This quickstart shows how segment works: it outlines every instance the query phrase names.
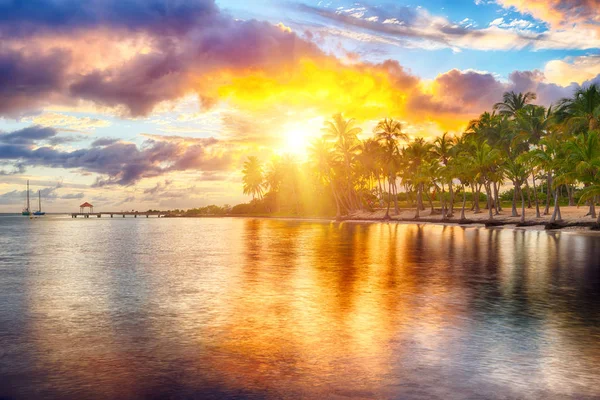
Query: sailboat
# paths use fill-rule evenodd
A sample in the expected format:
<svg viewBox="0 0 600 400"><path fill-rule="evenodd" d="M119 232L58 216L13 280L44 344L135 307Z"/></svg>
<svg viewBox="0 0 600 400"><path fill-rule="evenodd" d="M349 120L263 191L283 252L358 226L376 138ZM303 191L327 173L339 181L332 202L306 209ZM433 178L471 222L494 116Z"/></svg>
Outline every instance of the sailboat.
<svg viewBox="0 0 600 400"><path fill-rule="evenodd" d="M26 208L23 209L22 214L22 215L26 216L30 216L31 215L30 206L30 199L29 194L30 196L29 189L29 180L27 180L27 193Z"/></svg>
<svg viewBox="0 0 600 400"><path fill-rule="evenodd" d="M39 206L38 211L33 212L33 215L38 216L46 215L44 214L46 213L42 211L41 204L41 192L39 189L38 192Z"/></svg>

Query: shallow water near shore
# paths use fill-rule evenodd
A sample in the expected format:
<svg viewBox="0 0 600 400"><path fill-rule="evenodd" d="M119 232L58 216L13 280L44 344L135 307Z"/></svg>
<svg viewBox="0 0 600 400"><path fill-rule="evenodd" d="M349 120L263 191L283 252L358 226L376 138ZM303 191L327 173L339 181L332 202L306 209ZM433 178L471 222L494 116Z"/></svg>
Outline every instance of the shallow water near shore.
<svg viewBox="0 0 600 400"><path fill-rule="evenodd" d="M423 399L600 398L600 236L589 234L401 223L377 224L230 218L198 219L72 219L65 215L31 220L17 216L0 218L0 397L90 399L117 398L378 398Z"/></svg>

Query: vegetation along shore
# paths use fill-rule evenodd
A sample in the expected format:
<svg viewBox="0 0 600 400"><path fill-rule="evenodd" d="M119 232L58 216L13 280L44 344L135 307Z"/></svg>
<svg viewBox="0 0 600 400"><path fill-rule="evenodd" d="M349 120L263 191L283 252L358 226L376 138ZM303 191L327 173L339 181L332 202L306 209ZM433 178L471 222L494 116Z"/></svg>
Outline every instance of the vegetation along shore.
<svg viewBox="0 0 600 400"><path fill-rule="evenodd" d="M382 119L373 130L373 136L363 140L358 139L362 132L353 119L338 114L325 123L322 137L312 142L307 160L301 163L289 154L265 161L251 155L244 164L243 173L244 192L254 199L248 204L235 206L230 210L232 214L306 215L317 216L334 215L338 219L367 219L454 222L484 222L489 225L511 223L524 225L537 224L598 226L600 215L596 209L600 193L600 88L595 84L577 90L571 98L565 98L548 108L534 104L537 94L507 92L500 103L470 122L462 135L453 136L446 133L431 140L420 137L409 137L398 120Z"/></svg>

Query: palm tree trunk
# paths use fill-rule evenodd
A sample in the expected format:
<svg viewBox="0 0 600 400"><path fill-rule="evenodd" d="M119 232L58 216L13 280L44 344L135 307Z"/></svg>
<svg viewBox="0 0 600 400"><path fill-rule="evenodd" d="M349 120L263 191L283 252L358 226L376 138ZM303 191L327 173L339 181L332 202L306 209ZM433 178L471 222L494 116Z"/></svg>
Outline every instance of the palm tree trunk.
<svg viewBox="0 0 600 400"><path fill-rule="evenodd" d="M381 205L381 201L383 201L383 191L381 183L380 175L378 173L377 176L379 192L379 200Z"/></svg>
<svg viewBox="0 0 600 400"><path fill-rule="evenodd" d="M473 198L474 204L474 214L481 213L479 202L479 197L481 186L480 184L475 184L476 190L475 188L475 193Z"/></svg>
<svg viewBox="0 0 600 400"><path fill-rule="evenodd" d="M450 180L449 185L449 202L448 217L452 217L453 216L454 200L454 194L452 180Z"/></svg>
<svg viewBox="0 0 600 400"><path fill-rule="evenodd" d="M575 206L574 197L574 185L567 185L567 188L569 200L569 206Z"/></svg>
<svg viewBox="0 0 600 400"><path fill-rule="evenodd" d="M465 186L466 185L462 184L463 195L463 199L461 213L460 219L463 221L465 220L465 216L466 198L466 193Z"/></svg>
<svg viewBox="0 0 600 400"><path fill-rule="evenodd" d="M389 175L388 176L388 199L386 213L384 217L384 219L390 219L389 213L391 201L391 183Z"/></svg>
<svg viewBox="0 0 600 400"><path fill-rule="evenodd" d="M558 217L558 220L561 220L560 213L560 208L558 200L559 196L559 188L558 186L555 190L554 199L554 211L551 217L550 221L551 223L556 221Z"/></svg>
<svg viewBox="0 0 600 400"><path fill-rule="evenodd" d="M502 208L499 199L499 183L498 186L496 182L493 182L494 192L494 204L496 211L496 215L500 214L499 213L499 211L502 211Z"/></svg>
<svg viewBox="0 0 600 400"><path fill-rule="evenodd" d="M445 220L447 215L446 202L445 195L444 197L445 191L445 190L443 182L441 184L441 190L440 194L441 198L440 199L442 210L442 220Z"/></svg>
<svg viewBox="0 0 600 400"><path fill-rule="evenodd" d="M394 195L395 214L396 215L400 214L399 213L398 202L398 195L397 190L396 177L394 177L393 185Z"/></svg>
<svg viewBox="0 0 600 400"><path fill-rule="evenodd" d="M546 204L544 212L544 216L549 214L550 202L551 194L552 174L553 173L549 172L547 174L547 180L546 199Z"/></svg>
<svg viewBox="0 0 600 400"><path fill-rule="evenodd" d="M528 179L525 179L525 184L527 196L527 200L528 204L527 206L528 208L532 208L531 195L531 191L528 183Z"/></svg>
<svg viewBox="0 0 600 400"><path fill-rule="evenodd" d="M536 210L536 218L540 218L540 212L539 205L538 196L536 188L535 177L535 175L532 171L532 176L533 188L534 198Z"/></svg>
<svg viewBox="0 0 600 400"><path fill-rule="evenodd" d="M513 192L512 205L512 217L516 217L519 216L517 210L516 206L517 196L518 186L516 181L513 181L514 188Z"/></svg>
<svg viewBox="0 0 600 400"><path fill-rule="evenodd" d="M418 184L417 193L417 202L416 213L414 218L417 219L421 218L420 217L420 205L422 201L422 183L420 183Z"/></svg>
<svg viewBox="0 0 600 400"><path fill-rule="evenodd" d="M525 200L523 192L521 187L519 187L519 189L521 196L521 217L520 221L521 223L525 223Z"/></svg>
<svg viewBox="0 0 600 400"><path fill-rule="evenodd" d="M492 191L491 186L488 182L486 185L485 183L485 187L487 195L487 203L489 216L489 220L493 220L492 202L493 200L492 195Z"/></svg>
<svg viewBox="0 0 600 400"><path fill-rule="evenodd" d="M433 196L434 198L433 193L429 195L429 190L427 194L427 195L430 206L430 215L433 215L435 210L434 211Z"/></svg>

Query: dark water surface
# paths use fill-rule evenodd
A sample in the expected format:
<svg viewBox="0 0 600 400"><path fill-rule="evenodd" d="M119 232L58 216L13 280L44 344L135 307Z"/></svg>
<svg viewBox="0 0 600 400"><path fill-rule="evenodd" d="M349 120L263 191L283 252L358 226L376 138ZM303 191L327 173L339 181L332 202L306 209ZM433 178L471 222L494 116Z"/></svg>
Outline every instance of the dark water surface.
<svg viewBox="0 0 600 400"><path fill-rule="evenodd" d="M428 225L380 224L342 224L251 219L74 219L56 216L35 220L4 216L0 220L0 398L132 399L136 398L265 398L529 399L600 398L600 236Z"/></svg>

